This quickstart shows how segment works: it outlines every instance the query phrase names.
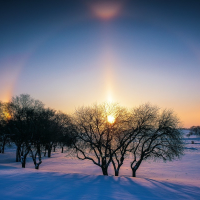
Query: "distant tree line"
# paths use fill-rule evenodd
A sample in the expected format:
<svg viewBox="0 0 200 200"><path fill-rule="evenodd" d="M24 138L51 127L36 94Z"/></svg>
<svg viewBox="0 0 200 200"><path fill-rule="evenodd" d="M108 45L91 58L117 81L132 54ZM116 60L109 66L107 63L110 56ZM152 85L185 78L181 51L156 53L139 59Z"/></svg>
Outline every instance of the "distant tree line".
<svg viewBox="0 0 200 200"><path fill-rule="evenodd" d="M16 144L16 162L20 161L25 168L27 156L31 155L36 170L42 162L42 154L51 158L51 151L60 146L62 153L65 146L72 150L74 154L78 159L85 160L89 160L101 168L103 175L108 175L108 168L111 164L117 177L126 157L133 158L130 166L132 170L132 176L135 177L136 173L142 162L147 159L161 159L165 161L170 161L181 156L183 152L184 147L182 139L182 134L179 128L179 121L172 111L168 110L161 111L158 107L145 104L131 110L116 104L107 104L107 103L78 108L74 114L70 115L47 108L45 108L43 103L34 99L27 94L22 94L12 98L11 102L7 103L0 103L0 136L1 152L4 153L5 144L12 143Z"/></svg>
<svg viewBox="0 0 200 200"><path fill-rule="evenodd" d="M191 135L200 137L200 126L192 126L190 129L189 133L187 135L189 138Z"/></svg>

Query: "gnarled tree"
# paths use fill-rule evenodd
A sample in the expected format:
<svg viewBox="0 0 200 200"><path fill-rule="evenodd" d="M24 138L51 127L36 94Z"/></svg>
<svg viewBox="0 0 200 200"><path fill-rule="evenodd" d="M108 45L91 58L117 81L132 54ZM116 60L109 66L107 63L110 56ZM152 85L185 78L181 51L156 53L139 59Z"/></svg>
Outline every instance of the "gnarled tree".
<svg viewBox="0 0 200 200"><path fill-rule="evenodd" d="M182 134L179 128L179 121L172 111L166 110L159 112L159 108L151 106L148 104L146 104L141 106L133 111L133 120L136 121L137 126L140 127L140 134L138 134L136 139L132 142L131 151L133 155L134 159L131 163L132 175L134 177L136 176L136 172L143 160L150 159L161 159L165 161L170 161L181 156L183 153L184 148L182 138Z"/></svg>
<svg viewBox="0 0 200 200"><path fill-rule="evenodd" d="M119 106L115 104L103 104L99 105L95 105L88 107L83 107L79 109L75 112L73 120L75 124L76 130L74 146L78 158L82 160L88 159L92 161L95 165L99 166L102 170L103 175L108 175L108 167L112 160L113 156L118 150L121 146L117 146L116 139L123 131L125 132L128 123L126 117L127 112L126 109Z"/></svg>

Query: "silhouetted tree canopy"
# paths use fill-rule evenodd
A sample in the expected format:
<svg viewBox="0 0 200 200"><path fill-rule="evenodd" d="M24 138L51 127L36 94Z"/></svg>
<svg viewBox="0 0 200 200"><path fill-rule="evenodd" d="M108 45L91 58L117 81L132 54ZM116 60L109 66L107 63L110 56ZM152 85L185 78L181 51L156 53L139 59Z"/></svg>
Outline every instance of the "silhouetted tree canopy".
<svg viewBox="0 0 200 200"><path fill-rule="evenodd" d="M27 94L21 94L21 95L13 97L11 101L6 106L6 110L4 104L0 103L0 111L1 116L0 121L0 143L3 138L1 133L5 133L5 129L9 133L9 137L15 144L17 148L16 151L16 161L22 161L22 167L25 167L26 162L26 158L30 152L32 154L32 158L37 170L42 162L41 159L41 155L42 149L47 148L48 152L48 157L52 156L51 155L52 146L59 144L70 146L71 137L68 128L71 125L69 116L63 113L54 110L49 108L45 108L42 102L33 98ZM4 137L5 138L6 133Z"/></svg>
<svg viewBox="0 0 200 200"><path fill-rule="evenodd" d="M171 110L165 110L161 111L157 107L149 105L150 104L145 104L133 110L132 114L133 120L136 126L140 129L139 133L131 145L131 151L133 155L133 160L131 164L132 176L136 176L136 172L143 160L150 159L161 159L164 161L170 161L176 158L179 158L183 153L184 147L182 139L182 134L180 130L178 118L174 114Z"/></svg>
<svg viewBox="0 0 200 200"><path fill-rule="evenodd" d="M136 171L139 167L142 161L148 159L162 159L165 161L169 160L169 161L179 157L183 152L182 134L179 129L179 122L173 112L169 110L160 111L157 107L146 104L135 108L131 111L117 105L100 104L102 105L95 105L78 109L74 115L73 120L76 126L76 142L74 145L78 158L83 160L87 159L92 161L93 163L101 168L104 175L108 175L107 170L110 163L112 162L115 171L115 175L118 176L120 167L122 166L125 158L131 153L133 156L133 160L131 164L131 168L135 177ZM111 124L108 119L109 114L113 116L115 120Z"/></svg>
<svg viewBox="0 0 200 200"><path fill-rule="evenodd" d="M76 128L76 143L74 143L74 147L76 151L78 158L83 160L87 159L92 161L93 163L101 168L104 175L108 175L107 169L112 160L114 153L119 149L121 144L117 145L116 138L123 134L129 126L128 125L128 113L126 109L115 104L110 105L108 104L99 104L101 105L94 104L96 105L86 107L82 107L77 110L74 115L73 120L75 124ZM108 116L113 116L115 120L111 124L108 120Z"/></svg>
<svg viewBox="0 0 200 200"><path fill-rule="evenodd" d="M108 175L108 166L112 163L116 177L119 175L119 171L126 158L131 156L132 160L130 166L132 170L132 176L136 176L136 172L140 166L143 160L150 159L161 159L164 161L170 161L181 156L183 153L184 146L182 140L182 134L179 127L179 120L171 110L162 110L155 106L149 104L145 104L130 110L117 104L111 104L107 103L99 104L95 104L91 106L84 106L77 109L75 113L71 116L59 111L54 110L50 108L46 108L42 102L33 98L27 94L22 94L12 98L11 102L7 103L0 102L0 151L4 153L4 148L6 144L12 141L16 146L16 162L20 161L25 168L27 155L31 154L35 167L37 170L42 162L42 151L45 157L48 152L48 157L51 157L52 147L55 150L57 146L61 147L63 154L65 146L72 149L78 159L85 160L89 160L101 168L103 175ZM198 127L191 127L189 135L200 135Z"/></svg>

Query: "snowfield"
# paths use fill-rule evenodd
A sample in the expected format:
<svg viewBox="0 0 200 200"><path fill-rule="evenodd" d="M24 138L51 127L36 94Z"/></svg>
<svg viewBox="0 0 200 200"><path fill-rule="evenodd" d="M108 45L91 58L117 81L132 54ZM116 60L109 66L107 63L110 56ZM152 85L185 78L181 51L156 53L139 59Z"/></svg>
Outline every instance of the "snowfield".
<svg viewBox="0 0 200 200"><path fill-rule="evenodd" d="M67 153L60 153L60 149L57 149L55 153L52 153L52 158L44 158L39 170L35 170L31 158L27 159L26 169L21 169L21 163L15 163L15 147L5 149L5 154L0 154L0 200L9 199L82 199L103 199L160 199L200 199L200 138L193 137L184 139L186 145L185 154L180 160L165 163L161 162L147 161L143 162L137 172L137 178L132 178L131 173L130 164L131 158L127 158L120 171L120 176L118 177L113 176L113 172L112 165L109 169L109 176L103 176L99 167L95 165L90 161L83 161L67 156ZM191 144L192 139L196 144Z"/></svg>

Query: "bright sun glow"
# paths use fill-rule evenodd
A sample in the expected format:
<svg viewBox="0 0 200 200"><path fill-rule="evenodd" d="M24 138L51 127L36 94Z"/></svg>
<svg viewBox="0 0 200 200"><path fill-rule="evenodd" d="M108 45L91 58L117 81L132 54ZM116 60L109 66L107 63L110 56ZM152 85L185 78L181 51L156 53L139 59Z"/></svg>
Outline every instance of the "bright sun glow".
<svg viewBox="0 0 200 200"><path fill-rule="evenodd" d="M6 120L10 120L11 118L11 117L10 113L6 112L3 112L4 116L5 116Z"/></svg>
<svg viewBox="0 0 200 200"><path fill-rule="evenodd" d="M112 95L108 95L107 101L108 103L112 103L113 101L112 97L110 96Z"/></svg>
<svg viewBox="0 0 200 200"><path fill-rule="evenodd" d="M108 122L112 124L113 122L114 124L115 118L115 117L111 115L110 114L107 118Z"/></svg>

